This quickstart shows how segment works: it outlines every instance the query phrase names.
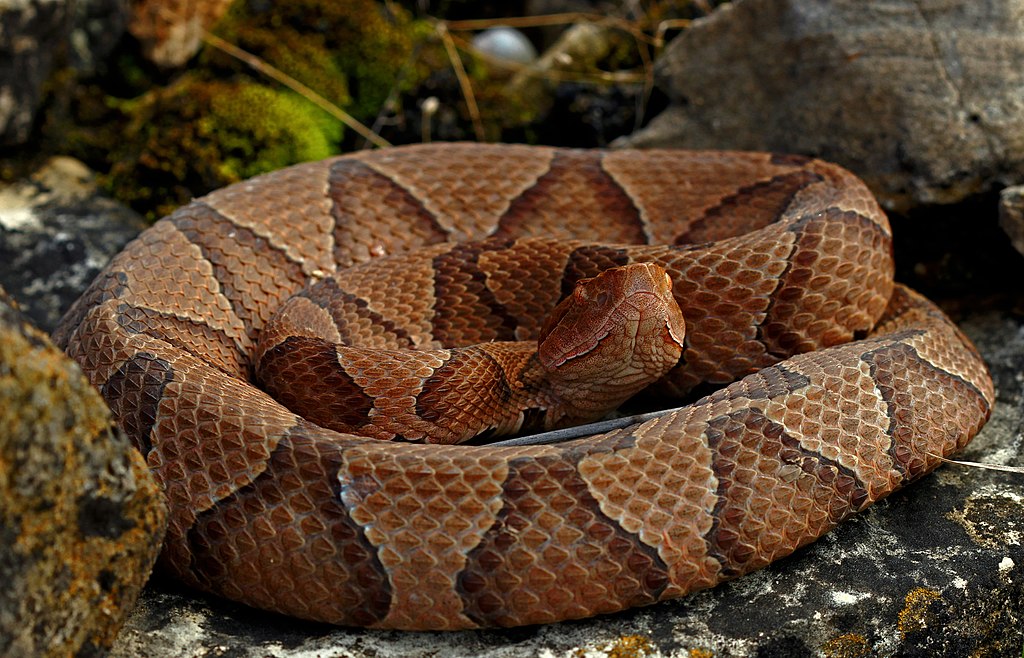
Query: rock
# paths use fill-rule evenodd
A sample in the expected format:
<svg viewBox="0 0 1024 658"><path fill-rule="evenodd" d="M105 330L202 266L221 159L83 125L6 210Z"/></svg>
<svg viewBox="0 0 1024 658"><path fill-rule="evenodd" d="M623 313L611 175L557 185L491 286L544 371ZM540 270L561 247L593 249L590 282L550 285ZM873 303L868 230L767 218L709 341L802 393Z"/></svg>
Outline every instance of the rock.
<svg viewBox="0 0 1024 658"><path fill-rule="evenodd" d="M434 656L467 657L675 655L774 658L800 656L1020 656L1024 623L1024 499L1020 492L1022 476L948 464L917 483L846 522L825 537L787 559L725 585L674 601L596 619L520 629L439 634L386 633L338 629L292 620L190 592L172 583L160 580L148 586L111 651L118 658L201 654L211 649L237 657L339 655L357 658L383 656ZM992 310L969 317L962 324L990 363L1000 396L991 422L959 458L980 462L1021 465L1024 438L1024 317Z"/></svg>
<svg viewBox="0 0 1024 658"><path fill-rule="evenodd" d="M12 145L24 143L30 135L36 111L42 97L42 87L53 66L60 44L66 40L69 27L69 4L64 0L0 0L0 144Z"/></svg>
<svg viewBox="0 0 1024 658"><path fill-rule="evenodd" d="M30 138L37 111L42 101L45 83L52 72L65 64L70 64L77 73L88 76L103 68L103 59L112 51L124 29L127 15L127 2L119 0L0 0L0 145L22 145Z"/></svg>
<svg viewBox="0 0 1024 658"><path fill-rule="evenodd" d="M123 0L77 0L73 5L72 27L69 39L70 45L70 63L80 75L86 76L102 71L106 68L105 58L113 51L125 29L129 15L128 3Z"/></svg>
<svg viewBox="0 0 1024 658"><path fill-rule="evenodd" d="M1017 251L1024 255L1024 186L1014 186L1003 189L1000 194L999 215L999 224L1010 238L1011 243Z"/></svg>
<svg viewBox="0 0 1024 658"><path fill-rule="evenodd" d="M476 35L471 42L472 46L478 51L498 61L524 65L532 63L537 57L536 49L523 33L516 29L502 26L497 26L483 31Z"/></svg>
<svg viewBox="0 0 1024 658"><path fill-rule="evenodd" d="M174 68L182 65L197 53L202 44L203 32L222 16L231 4L231 0L212 0L205 2L194 2L190 0L141 0L132 3L132 13L128 26L129 32L141 43L145 57L161 68Z"/></svg>
<svg viewBox="0 0 1024 658"><path fill-rule="evenodd" d="M22 303L26 314L36 325L51 332L63 312L95 276L105 263L145 226L141 218L130 210L99 194L89 170L79 161L64 156L52 159L27 179L8 185L0 185L0 261L5 265L0 270L0 284Z"/></svg>
<svg viewBox="0 0 1024 658"><path fill-rule="evenodd" d="M105 403L75 365L54 347L42 333L26 324L12 307L5 293L0 292L0 582L0 655L21 656L95 655L109 647L147 578L161 544L166 515L161 494L141 457L114 426Z"/></svg>
<svg viewBox="0 0 1024 658"><path fill-rule="evenodd" d="M656 65L658 84L668 93L672 104L645 129L617 145L771 150L815 155L844 165L863 177L888 208L902 211L921 204L950 203L990 189L1007 180L1020 180L1024 165L1024 0L959 3L901 0L867 3L852 0L742 0L724 5L673 40Z"/></svg>

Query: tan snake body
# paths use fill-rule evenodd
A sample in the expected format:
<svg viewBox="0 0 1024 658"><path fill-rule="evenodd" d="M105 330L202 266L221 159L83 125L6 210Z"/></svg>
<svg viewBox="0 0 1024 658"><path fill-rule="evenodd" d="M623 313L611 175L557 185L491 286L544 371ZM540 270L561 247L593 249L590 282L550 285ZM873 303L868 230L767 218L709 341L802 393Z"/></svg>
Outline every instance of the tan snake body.
<svg viewBox="0 0 1024 658"><path fill-rule="evenodd" d="M515 146L437 145L383 150L293 167L216 191L161 220L118 255L67 314L54 336L99 388L165 490L171 514L161 565L189 585L261 608L338 624L410 629L450 629L542 623L599 614L676 597L762 567L820 536L845 517L933 469L943 456L965 445L987 420L995 396L989 374L970 342L930 302L893 283L889 223L862 183L840 168L807 158L746 153L573 151ZM405 287L389 290L387 309L349 290L351 310L369 333L409 334L411 327L434 331L424 342L459 332L483 341L535 338L543 316L578 277L635 259L624 243L694 246L659 247L688 326L683 356L662 387L672 393L746 377L678 412L600 436L547 446L504 447L397 444L341 435L300 419L250 383L252 350L274 307L312 281L371 259L428 244L487 238L518 249L538 235L587 240L587 245L533 256L540 274L503 278L493 266L502 249L432 246L441 255L404 273ZM468 275L447 275L444 252L474 250ZM541 287L525 296L509 288L535 279Z"/></svg>

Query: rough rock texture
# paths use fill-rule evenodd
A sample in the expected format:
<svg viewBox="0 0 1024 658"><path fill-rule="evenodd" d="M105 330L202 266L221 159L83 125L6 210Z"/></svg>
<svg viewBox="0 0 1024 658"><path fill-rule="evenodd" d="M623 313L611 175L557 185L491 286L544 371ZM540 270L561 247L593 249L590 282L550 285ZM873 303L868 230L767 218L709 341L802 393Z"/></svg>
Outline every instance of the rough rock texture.
<svg viewBox="0 0 1024 658"><path fill-rule="evenodd" d="M69 27L69 3L64 0L0 0L0 144L20 144L29 137L35 113L41 97L43 84L50 72L58 51L56 45L65 41Z"/></svg>
<svg viewBox="0 0 1024 658"><path fill-rule="evenodd" d="M28 179L6 186L0 185L0 282L21 304L25 313L35 324L46 331L52 331L63 312L112 256L144 227L143 219L130 210L98 194L88 169L76 160L63 157L53 159Z"/></svg>
<svg viewBox="0 0 1024 658"><path fill-rule="evenodd" d="M202 43L202 33L219 19L231 4L231 0L207 0L201 3L190 0L134 0L128 29L139 41L146 57L158 66L165 68L181 66L197 53Z"/></svg>
<svg viewBox="0 0 1024 658"><path fill-rule="evenodd" d="M143 459L114 427L107 407L79 370L43 334L27 325L10 305L10 299L0 289L0 583L0 656L93 655L109 647L147 578L158 553L166 517L162 496Z"/></svg>
<svg viewBox="0 0 1024 658"><path fill-rule="evenodd" d="M102 70L105 66L105 59L116 45L126 26L129 15L129 8L126 0L77 0L74 4L70 37L70 62L77 72L86 75Z"/></svg>
<svg viewBox="0 0 1024 658"><path fill-rule="evenodd" d="M867 3L856 0L740 0L723 6L672 41L657 65L658 84L669 94L672 104L645 129L621 143L647 147L732 148L797 152L836 161L862 176L890 209L904 209L921 204L952 203L1006 180L1021 180L1024 163L1024 0L980 0L972 3L941 0L889 0Z"/></svg>
<svg viewBox="0 0 1024 658"><path fill-rule="evenodd" d="M999 221L1002 228L1010 238L1011 243L1018 252L1024 255L1024 186L1014 186L1003 189L1000 194Z"/></svg>
<svg viewBox="0 0 1024 658"><path fill-rule="evenodd" d="M125 28L128 12L126 0L0 0L0 145L17 145L25 143L30 137L47 78L54 70L64 64L70 64L80 74L91 74L103 67L103 59L111 52Z"/></svg>
<svg viewBox="0 0 1024 658"><path fill-rule="evenodd" d="M212 647L232 656L485 656L496 657L589 655L790 657L947 656L1020 657L1024 639L1024 500L1021 476L948 464L913 486L876 505L792 557L734 582L677 601L597 619L521 629L450 634L406 634L337 629L291 620L198 595L162 580L147 588L114 647L113 656L197 655ZM994 418L963 454L962 459L1001 464L1024 465L1024 315L993 311L971 317L962 324L990 362L999 393Z"/></svg>

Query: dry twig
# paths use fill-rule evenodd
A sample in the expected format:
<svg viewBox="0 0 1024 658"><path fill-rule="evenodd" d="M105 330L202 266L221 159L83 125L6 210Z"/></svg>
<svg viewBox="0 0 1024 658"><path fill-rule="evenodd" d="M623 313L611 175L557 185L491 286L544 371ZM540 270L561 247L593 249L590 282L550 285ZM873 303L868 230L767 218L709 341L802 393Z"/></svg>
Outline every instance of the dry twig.
<svg viewBox="0 0 1024 658"><path fill-rule="evenodd" d="M349 114L307 86L253 54L246 51L204 30L203 39L205 43L245 63L254 69L294 91L313 103L340 121L376 146L381 148L391 146L389 142L375 133Z"/></svg>

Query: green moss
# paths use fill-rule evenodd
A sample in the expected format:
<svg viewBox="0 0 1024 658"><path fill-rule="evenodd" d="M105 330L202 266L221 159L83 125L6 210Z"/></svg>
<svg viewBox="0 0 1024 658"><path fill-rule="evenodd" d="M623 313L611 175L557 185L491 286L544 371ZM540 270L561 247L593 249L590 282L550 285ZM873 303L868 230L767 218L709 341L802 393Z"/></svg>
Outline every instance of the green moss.
<svg viewBox="0 0 1024 658"><path fill-rule="evenodd" d="M79 157L97 171L107 192L153 219L217 187L296 162L326 157L346 149L344 125L307 99L217 49L207 46L186 72L155 72L130 49L120 49L112 58L111 75L79 85L69 78L58 87L69 90L50 104L43 132L50 148ZM390 98L415 87L428 75L428 68L414 52L433 35L430 23L413 20L408 12L396 4L365 0L300 0L284 3L237 0L212 32L289 75L365 123L373 123Z"/></svg>
<svg viewBox="0 0 1024 658"><path fill-rule="evenodd" d="M343 125L307 100L289 91L246 81L236 82L206 81L193 76L188 76L169 87L117 105L129 119L122 144L111 153L111 170L100 179L112 194L152 217L165 214L199 194L248 177L301 161L325 158L335 152L342 137Z"/></svg>
<svg viewBox="0 0 1024 658"><path fill-rule="evenodd" d="M197 122L197 135L217 142L222 156L217 168L219 174L226 181L237 181L296 162L326 158L334 152L342 136L343 125L320 109L312 106L309 101L290 92L277 90L255 84L244 83L237 86L232 94L216 94L211 97L211 113Z"/></svg>
<svg viewBox="0 0 1024 658"><path fill-rule="evenodd" d="M392 91L410 89L419 79L413 56L414 43L422 36L423 25L412 20L404 10L395 5L384 6L373 0L350 0L343 2L328 0L297 0L277 3L236 2L214 30L218 36L252 53L306 85L361 120L367 120L376 116ZM218 66L229 67L240 73L249 74L247 67L209 50L205 62Z"/></svg>

